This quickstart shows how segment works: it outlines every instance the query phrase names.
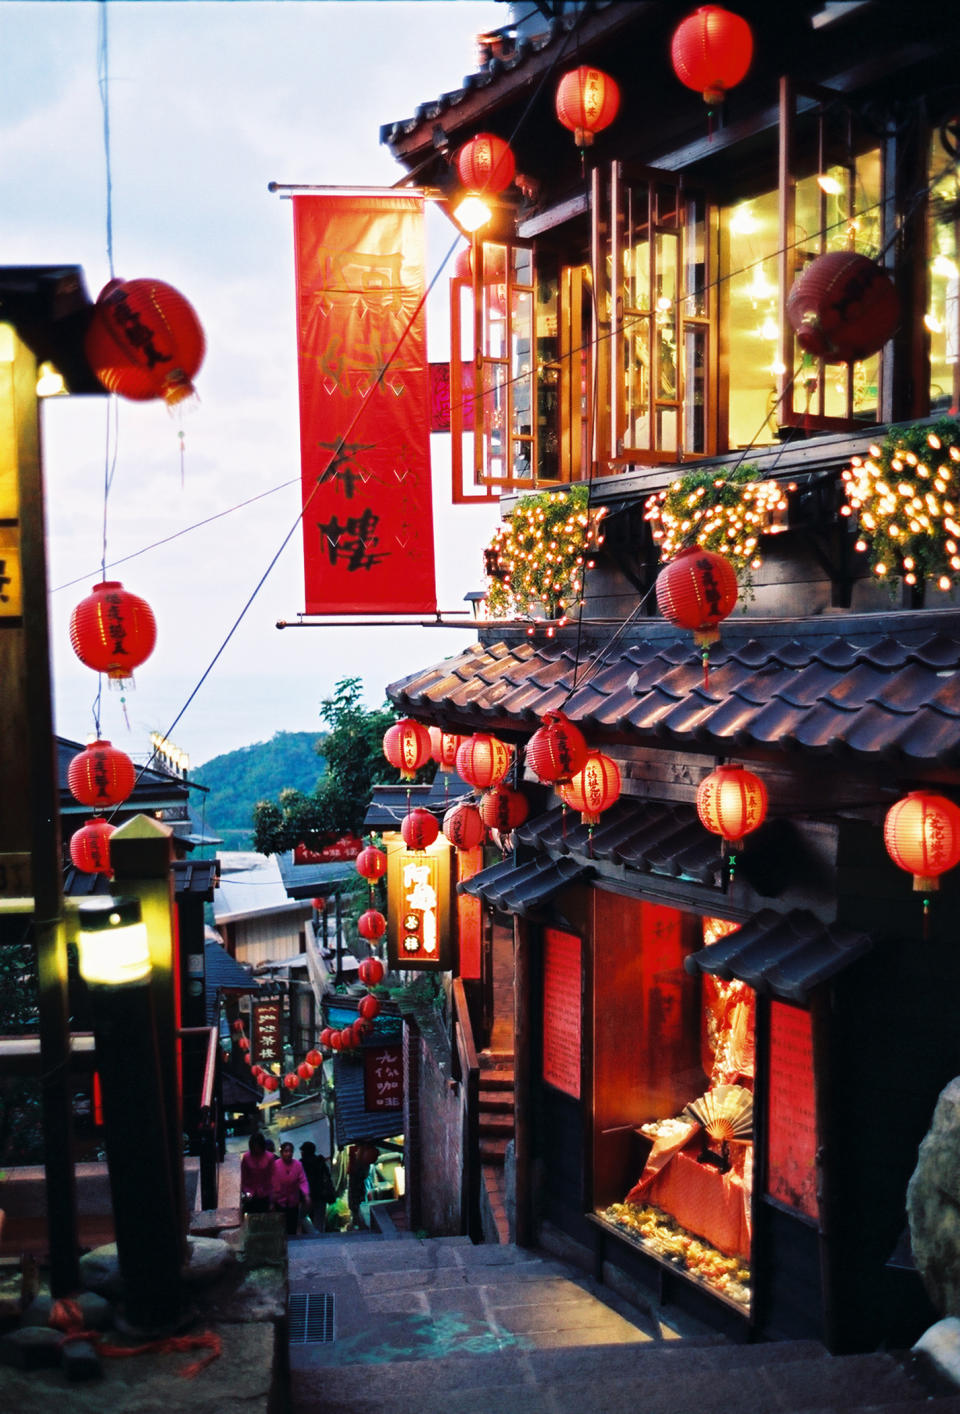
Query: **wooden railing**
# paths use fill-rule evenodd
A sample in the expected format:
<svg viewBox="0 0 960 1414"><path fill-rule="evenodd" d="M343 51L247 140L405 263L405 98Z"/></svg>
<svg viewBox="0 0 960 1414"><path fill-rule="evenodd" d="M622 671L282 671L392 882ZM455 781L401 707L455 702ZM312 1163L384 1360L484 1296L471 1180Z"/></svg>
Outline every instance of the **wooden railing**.
<svg viewBox="0 0 960 1414"><path fill-rule="evenodd" d="M463 979L455 978L452 987L453 1051L454 1079L459 1085L462 1131L461 1218L465 1233L474 1241L480 1241L482 1233L480 1211L479 1064Z"/></svg>

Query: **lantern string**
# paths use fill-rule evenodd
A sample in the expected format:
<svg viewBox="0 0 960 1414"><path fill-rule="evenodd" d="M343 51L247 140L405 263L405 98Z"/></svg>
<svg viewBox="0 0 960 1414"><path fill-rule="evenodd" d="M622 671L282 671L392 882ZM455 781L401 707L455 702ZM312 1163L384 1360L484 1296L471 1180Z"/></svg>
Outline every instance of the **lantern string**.
<svg viewBox="0 0 960 1414"><path fill-rule="evenodd" d="M108 20L107 0L100 0L98 16L98 48L97 55L98 83L102 107L106 197L106 250L111 281L115 277L113 235L111 155L110 132Z"/></svg>

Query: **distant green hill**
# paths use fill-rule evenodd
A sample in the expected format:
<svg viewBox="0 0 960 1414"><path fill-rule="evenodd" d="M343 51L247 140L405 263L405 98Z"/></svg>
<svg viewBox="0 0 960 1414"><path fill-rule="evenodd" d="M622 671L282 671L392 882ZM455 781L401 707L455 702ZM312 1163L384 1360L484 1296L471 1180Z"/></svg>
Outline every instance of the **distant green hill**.
<svg viewBox="0 0 960 1414"><path fill-rule="evenodd" d="M314 749L321 733L317 732L277 732L270 741L257 743L216 757L191 771L191 779L209 788L209 793L201 800L197 792L192 803L198 814L204 809L204 832L222 837L226 849L252 849L252 817L255 803L262 799L275 799L283 788L291 787L307 793L312 792L325 769L325 762Z"/></svg>

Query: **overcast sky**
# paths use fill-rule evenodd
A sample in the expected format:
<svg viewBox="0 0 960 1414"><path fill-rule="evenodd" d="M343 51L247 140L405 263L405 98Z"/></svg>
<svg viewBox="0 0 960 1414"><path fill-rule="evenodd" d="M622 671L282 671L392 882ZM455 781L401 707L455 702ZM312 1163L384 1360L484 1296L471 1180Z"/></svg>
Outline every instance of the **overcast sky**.
<svg viewBox="0 0 960 1414"><path fill-rule="evenodd" d="M151 730L166 731L179 714L299 514L299 455L291 205L268 192L268 183L393 184L403 172L379 142L380 124L411 116L418 104L459 85L475 67L474 35L509 19L504 4L389 0L110 0L108 17L114 266L119 277L155 276L177 287L197 309L207 337L207 356L196 382L200 400L180 420L161 404L120 402L116 468L108 505L108 562L137 555L108 573L151 602L158 622L158 645L126 695L127 729L119 693L103 691L102 733L136 757L148 751ZM91 299L108 279L103 115L98 82L98 4L80 0L0 1L0 242L4 263L81 265ZM300 527L172 737L195 764L284 730L320 730L319 702L344 675L361 676L368 705L378 705L388 682L466 647L469 633L435 629L275 629L304 608ZM92 733L97 676L77 661L67 639L70 612L99 579L109 399L72 397L45 401L43 417L56 730L82 743ZM498 517L493 509L450 507L449 438L432 437L439 606L463 610L463 594L482 585L482 550ZM428 224L428 278L456 233L437 216ZM144 554L144 548L266 491L264 498ZM435 306L429 326L431 360L447 357L445 319ZM185 475L181 487L180 426L185 432Z"/></svg>

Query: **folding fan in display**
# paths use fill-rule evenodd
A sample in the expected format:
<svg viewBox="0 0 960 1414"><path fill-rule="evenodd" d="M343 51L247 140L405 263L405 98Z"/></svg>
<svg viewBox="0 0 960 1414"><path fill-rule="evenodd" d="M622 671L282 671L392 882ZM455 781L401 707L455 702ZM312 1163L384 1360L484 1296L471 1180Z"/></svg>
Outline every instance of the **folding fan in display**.
<svg viewBox="0 0 960 1414"><path fill-rule="evenodd" d="M739 1141L749 1141L752 1136L753 1108L753 1094L744 1087L735 1085L718 1085L684 1108L683 1114L696 1120L710 1138L720 1142Z"/></svg>

